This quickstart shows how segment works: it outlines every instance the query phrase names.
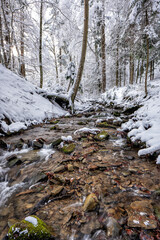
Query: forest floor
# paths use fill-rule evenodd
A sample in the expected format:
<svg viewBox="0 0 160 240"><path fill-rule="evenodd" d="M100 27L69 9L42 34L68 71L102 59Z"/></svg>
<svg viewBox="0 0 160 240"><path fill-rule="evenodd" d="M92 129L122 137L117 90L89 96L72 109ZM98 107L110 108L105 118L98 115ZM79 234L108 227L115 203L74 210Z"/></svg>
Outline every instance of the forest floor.
<svg viewBox="0 0 160 240"><path fill-rule="evenodd" d="M5 236L8 231L10 225L25 218L26 216L33 215L37 216L54 229L56 239L70 240L91 239L95 240L116 239L147 239L149 240L160 239L160 170L158 165L152 160L148 158L138 157L137 152L139 149L134 147L127 139L125 132L117 130L119 126L118 122L113 124L113 119L106 123L101 124L96 120L102 118L101 113L95 114L91 114L79 115L71 117L61 118L58 121L53 119L46 123L29 129L21 133L7 137L1 137L2 140L9 145L10 152L1 148L0 153L1 161L3 158L3 177L1 174L0 213L0 226L1 240ZM68 149L69 153L65 153Z"/></svg>

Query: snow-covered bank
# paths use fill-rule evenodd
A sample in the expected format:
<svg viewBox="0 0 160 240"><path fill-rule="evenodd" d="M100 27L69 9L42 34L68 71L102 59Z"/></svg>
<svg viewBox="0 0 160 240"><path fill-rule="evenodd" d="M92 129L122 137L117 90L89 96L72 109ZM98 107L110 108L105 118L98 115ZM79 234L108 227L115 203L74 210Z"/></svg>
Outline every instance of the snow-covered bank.
<svg viewBox="0 0 160 240"><path fill-rule="evenodd" d="M12 72L8 70L0 64L0 122L0 127L5 133L10 132L15 132L21 129L25 129L31 124L36 124L41 123L44 119L48 119L54 117L58 117L66 114L67 112L65 111L56 104L57 103L53 104L48 100L44 98L38 94L39 89L24 79L18 76Z"/></svg>
<svg viewBox="0 0 160 240"><path fill-rule="evenodd" d="M133 142L139 140L142 142L146 143L146 148L139 150L138 155L141 156L155 153L160 154L160 83L160 79L149 82L148 91L148 96L144 99L145 94L144 93L144 87L136 85L115 89L117 88L112 89L105 93L104 97L107 103L114 103L115 105L124 106L124 110L125 109L138 105L142 105L134 114L132 118L127 122L122 125L122 130L127 130L129 131L128 135ZM158 165L160 163L160 155L159 155L156 161Z"/></svg>

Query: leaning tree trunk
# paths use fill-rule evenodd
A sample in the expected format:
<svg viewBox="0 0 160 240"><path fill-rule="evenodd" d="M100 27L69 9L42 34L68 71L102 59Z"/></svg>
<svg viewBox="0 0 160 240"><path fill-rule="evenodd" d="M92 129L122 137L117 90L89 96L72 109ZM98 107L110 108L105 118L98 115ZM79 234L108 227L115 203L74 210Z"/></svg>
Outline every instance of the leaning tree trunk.
<svg viewBox="0 0 160 240"><path fill-rule="evenodd" d="M147 88L147 79L148 75L149 61L149 40L147 34L146 35L146 65L145 80L145 95L147 96L148 93ZM148 24L148 13L146 9L146 27Z"/></svg>
<svg viewBox="0 0 160 240"><path fill-rule="evenodd" d="M40 11L40 29L39 44L39 59L40 75L40 88L44 87L43 86L43 72L42 57L42 26L43 10L43 0L41 0Z"/></svg>
<svg viewBox="0 0 160 240"><path fill-rule="evenodd" d="M104 1L106 0L103 0L102 3L102 21L101 32L102 38L101 36L102 40L101 45L102 63L102 88L103 94L106 90L106 60L105 45L105 6Z"/></svg>
<svg viewBox="0 0 160 240"><path fill-rule="evenodd" d="M71 97L72 104L74 104L74 101L77 94L80 83L82 77L84 66L86 54L87 46L88 29L88 25L89 11L89 0L85 0L84 9L84 27L83 40L81 56L80 62L79 66L76 80L73 87L73 91Z"/></svg>
<svg viewBox="0 0 160 240"><path fill-rule="evenodd" d="M20 58L20 73L24 78L26 74L25 73L25 69L24 54L24 9L22 9L20 15L21 13L21 31L20 35L21 34L20 49L21 53Z"/></svg>

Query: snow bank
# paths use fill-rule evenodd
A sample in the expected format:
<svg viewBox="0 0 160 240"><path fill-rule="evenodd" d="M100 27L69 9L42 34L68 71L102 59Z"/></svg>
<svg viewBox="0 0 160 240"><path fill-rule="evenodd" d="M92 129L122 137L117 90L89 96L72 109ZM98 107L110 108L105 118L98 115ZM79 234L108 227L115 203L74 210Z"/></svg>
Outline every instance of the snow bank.
<svg viewBox="0 0 160 240"><path fill-rule="evenodd" d="M24 79L18 76L12 72L8 70L0 64L0 87L1 85L0 92L0 122L1 128L5 133L18 131L21 129L26 129L28 125L32 124L36 124L41 122L45 119L54 117L58 117L68 113L58 106L53 104L48 100L44 98L40 95L38 93L40 89L37 88L33 85ZM7 118L11 124L7 124L6 121Z"/></svg>
<svg viewBox="0 0 160 240"><path fill-rule="evenodd" d="M138 105L142 105L134 114L134 116L127 122L122 125L122 130L127 130L129 131L128 135L133 142L139 140L146 143L146 148L139 150L138 154L139 156L156 153L160 153L160 79L149 82L148 90L148 94L147 98L144 98L145 94L144 93L144 86L140 86L136 85L126 87L118 88L119 89L114 88L107 92L103 96L107 103L113 102L113 104L118 105L124 106L124 108L130 107ZM157 164L160 164L160 154L157 158Z"/></svg>

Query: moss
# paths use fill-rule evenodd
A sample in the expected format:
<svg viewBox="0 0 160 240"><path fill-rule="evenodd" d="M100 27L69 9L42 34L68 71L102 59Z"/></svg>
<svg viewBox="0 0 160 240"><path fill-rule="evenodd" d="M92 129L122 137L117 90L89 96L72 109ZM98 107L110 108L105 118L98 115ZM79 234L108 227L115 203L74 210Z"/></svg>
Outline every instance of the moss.
<svg viewBox="0 0 160 240"><path fill-rule="evenodd" d="M59 120L53 120L55 121L50 121L51 124L55 124L59 123Z"/></svg>
<svg viewBox="0 0 160 240"><path fill-rule="evenodd" d="M25 220L18 222L12 226L10 228L8 234L8 239L11 240L15 239L18 240L30 240L28 239L36 240L40 240L44 239L46 240L53 239L52 236L51 232L45 223L37 217L35 216L30 216L37 219L37 223L38 223L36 226L32 224L32 223Z"/></svg>
<svg viewBox="0 0 160 240"><path fill-rule="evenodd" d="M56 130L57 128L58 127L54 126L49 129L51 130Z"/></svg>
<svg viewBox="0 0 160 240"><path fill-rule="evenodd" d="M71 143L73 144L64 145L62 149L61 148L62 152L63 152L67 154L68 154L72 153L75 149L75 144Z"/></svg>
<svg viewBox="0 0 160 240"><path fill-rule="evenodd" d="M106 122L101 122L96 125L97 127L106 128L111 128L115 129L117 128L113 125L111 125Z"/></svg>
<svg viewBox="0 0 160 240"><path fill-rule="evenodd" d="M52 142L52 147L58 146L63 140L60 138L57 139Z"/></svg>
<svg viewBox="0 0 160 240"><path fill-rule="evenodd" d="M109 138L109 134L105 131L102 131L94 137L94 139L99 141L103 141Z"/></svg>

